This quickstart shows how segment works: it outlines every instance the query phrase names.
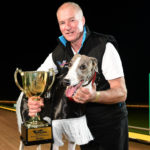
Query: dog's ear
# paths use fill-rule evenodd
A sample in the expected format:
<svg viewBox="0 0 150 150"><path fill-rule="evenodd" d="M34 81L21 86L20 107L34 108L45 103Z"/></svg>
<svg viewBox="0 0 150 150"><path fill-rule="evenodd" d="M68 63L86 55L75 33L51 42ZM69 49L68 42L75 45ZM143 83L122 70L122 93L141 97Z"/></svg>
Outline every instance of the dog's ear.
<svg viewBox="0 0 150 150"><path fill-rule="evenodd" d="M95 72L98 72L98 62L96 58L92 57L91 58L93 67Z"/></svg>

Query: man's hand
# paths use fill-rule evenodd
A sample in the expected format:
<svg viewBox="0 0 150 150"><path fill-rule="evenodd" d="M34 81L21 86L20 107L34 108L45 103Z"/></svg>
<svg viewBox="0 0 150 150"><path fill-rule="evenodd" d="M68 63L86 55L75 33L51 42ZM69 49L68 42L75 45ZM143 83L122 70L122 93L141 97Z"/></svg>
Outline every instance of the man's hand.
<svg viewBox="0 0 150 150"><path fill-rule="evenodd" d="M44 106L43 99L44 98L38 97L30 97L28 100L29 115L29 116L34 117L37 113L41 111L41 107Z"/></svg>
<svg viewBox="0 0 150 150"><path fill-rule="evenodd" d="M76 93L73 97L73 98L75 102L85 104L83 103L92 102L96 97L96 86L94 83L91 92L89 89L82 87L79 88Z"/></svg>

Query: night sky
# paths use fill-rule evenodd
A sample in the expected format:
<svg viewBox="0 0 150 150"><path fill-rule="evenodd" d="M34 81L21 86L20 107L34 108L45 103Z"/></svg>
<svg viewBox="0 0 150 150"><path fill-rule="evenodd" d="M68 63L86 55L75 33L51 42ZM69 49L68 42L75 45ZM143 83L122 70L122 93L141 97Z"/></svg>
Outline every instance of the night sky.
<svg viewBox="0 0 150 150"><path fill-rule="evenodd" d="M24 71L31 70L36 70L54 48L57 44L57 37L61 34L57 23L56 14L57 9L64 0L57 0L46 3L42 2L28 3L24 2L18 3L2 3L1 16L1 42L0 46L1 52L1 56L0 63L1 67L0 79L1 83L0 90L0 100L16 100L20 92L16 86L14 80L14 73L17 66ZM149 39L150 15L148 11L148 3L144 0L140 2L134 2L120 0L120 2L95 0L77 0L83 10L86 20L86 24L89 26L90 30L106 34L111 34L117 39L119 47L119 53L121 57L124 69L126 82L128 90L128 94L127 103L134 103L138 104L141 103L148 104L148 79L150 71L149 55Z"/></svg>

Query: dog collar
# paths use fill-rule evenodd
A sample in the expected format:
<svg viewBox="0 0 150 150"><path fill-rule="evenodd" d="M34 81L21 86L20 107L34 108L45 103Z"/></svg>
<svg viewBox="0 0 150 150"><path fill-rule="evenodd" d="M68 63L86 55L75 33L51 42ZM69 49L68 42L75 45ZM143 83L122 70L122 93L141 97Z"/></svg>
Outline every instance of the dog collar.
<svg viewBox="0 0 150 150"><path fill-rule="evenodd" d="M91 80L89 80L90 81L86 84L81 86L83 86L84 87L88 85L89 84L90 84L91 81L92 81L92 87L94 83L96 78L96 72L95 72L92 78L91 79Z"/></svg>

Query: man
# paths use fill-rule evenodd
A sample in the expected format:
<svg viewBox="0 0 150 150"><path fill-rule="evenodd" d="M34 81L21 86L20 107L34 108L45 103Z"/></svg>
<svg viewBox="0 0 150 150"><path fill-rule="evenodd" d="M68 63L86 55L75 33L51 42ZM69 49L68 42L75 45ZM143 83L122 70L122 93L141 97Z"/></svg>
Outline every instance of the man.
<svg viewBox="0 0 150 150"><path fill-rule="evenodd" d="M73 98L76 103L87 104L87 109L86 113L88 125L94 137L94 141L92 141L85 145L81 145L81 150L108 150L112 149L117 150L128 150L128 126L127 111L126 107L125 102L127 95L127 91L125 83L124 75L120 58L116 50L117 46L115 39L111 36L90 32L87 26L85 26L85 19L82 11L80 7L76 4L72 2L66 2L59 7L57 11L57 17L60 30L62 34L59 38L59 43L53 52L49 55L45 61L38 70L47 70L50 68L54 68L55 72L59 74L62 65L70 61L74 54L78 53L83 54L94 57L98 58L98 66L99 74L97 75L96 86L93 86L92 93L83 87L79 89L73 97ZM37 112L41 111L41 106L44 105L41 97L40 103L36 101L32 101L33 98L31 97L28 102L29 110L29 115L34 116Z"/></svg>

